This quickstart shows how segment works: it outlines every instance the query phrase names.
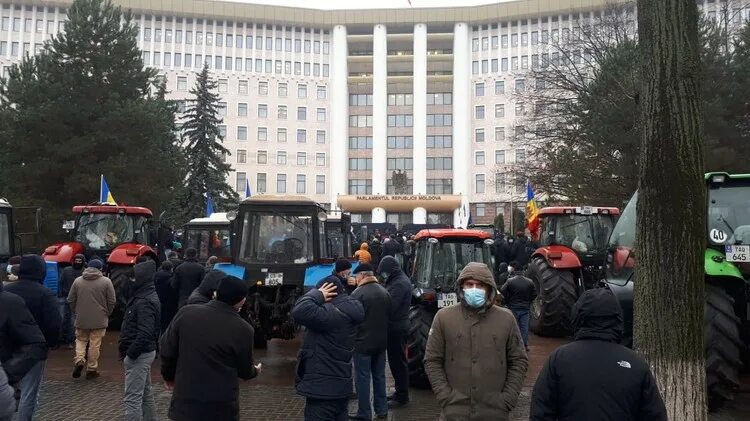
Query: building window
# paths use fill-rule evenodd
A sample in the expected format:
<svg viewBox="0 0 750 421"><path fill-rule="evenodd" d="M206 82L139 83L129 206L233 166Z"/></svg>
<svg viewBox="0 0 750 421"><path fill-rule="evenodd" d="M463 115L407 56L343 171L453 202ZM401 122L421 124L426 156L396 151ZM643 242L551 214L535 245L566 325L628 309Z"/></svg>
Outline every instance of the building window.
<svg viewBox="0 0 750 421"><path fill-rule="evenodd" d="M278 128L277 131L277 142L282 143L286 143L287 141L287 132L286 128Z"/></svg>
<svg viewBox="0 0 750 421"><path fill-rule="evenodd" d="M426 160L426 170L452 170L452 157L428 157Z"/></svg>
<svg viewBox="0 0 750 421"><path fill-rule="evenodd" d="M427 93L427 100L426 105L452 105L452 93Z"/></svg>
<svg viewBox="0 0 750 421"><path fill-rule="evenodd" d="M316 194L325 194L325 175L316 175Z"/></svg>
<svg viewBox="0 0 750 421"><path fill-rule="evenodd" d="M277 165L286 165L287 162L286 153L285 151L277 151L277 157L276 162L277 160Z"/></svg>
<svg viewBox="0 0 750 421"><path fill-rule="evenodd" d="M267 164L267 151L263 150L259 150L257 153L257 163L260 164Z"/></svg>
<svg viewBox="0 0 750 421"><path fill-rule="evenodd" d="M319 144L325 144L326 142L326 131L322 130L317 130L316 133L316 143Z"/></svg>
<svg viewBox="0 0 750 421"><path fill-rule="evenodd" d="M326 158L325 153L316 153L316 166L325 166L326 160Z"/></svg>
<svg viewBox="0 0 750 421"><path fill-rule="evenodd" d="M525 90L525 80L523 79L516 79L515 82L515 92L518 93L523 93Z"/></svg>
<svg viewBox="0 0 750 421"><path fill-rule="evenodd" d="M268 94L268 82L264 81L259 81L259 85L258 92L259 90L259 95L263 96L267 96Z"/></svg>
<svg viewBox="0 0 750 421"><path fill-rule="evenodd" d="M349 115L349 127L372 127L372 115Z"/></svg>
<svg viewBox="0 0 750 421"><path fill-rule="evenodd" d="M476 52L480 50L479 49L480 43L479 38L473 38L472 41L472 52Z"/></svg>
<svg viewBox="0 0 750 421"><path fill-rule="evenodd" d="M221 139L226 139L227 133L227 126L225 125L220 125L218 126L219 130L219 135Z"/></svg>
<svg viewBox="0 0 750 421"><path fill-rule="evenodd" d="M307 98L307 85L305 84L299 84L298 87L298 98L302 99Z"/></svg>
<svg viewBox="0 0 750 421"><path fill-rule="evenodd" d="M475 193L480 194L486 193L485 192L485 175L483 174L477 174L475 177Z"/></svg>
<svg viewBox="0 0 750 421"><path fill-rule="evenodd" d="M237 129L237 140L247 140L247 127L245 126L238 126Z"/></svg>
<svg viewBox="0 0 750 421"><path fill-rule="evenodd" d="M445 179L429 179L429 177L426 181L426 194L452 194L452 179L449 178Z"/></svg>
<svg viewBox="0 0 750 421"><path fill-rule="evenodd" d="M238 116L241 117L247 117L248 113L248 104L246 103L238 103Z"/></svg>
<svg viewBox="0 0 750 421"><path fill-rule="evenodd" d="M413 158L387 158L387 170L413 170Z"/></svg>
<svg viewBox="0 0 750 421"><path fill-rule="evenodd" d="M327 91L326 86L318 85L317 88L317 98L321 100L322 100L326 99L327 95Z"/></svg>
<svg viewBox="0 0 750 421"><path fill-rule="evenodd" d="M258 141L267 141L267 128L265 127L258 127Z"/></svg>
<svg viewBox="0 0 750 421"><path fill-rule="evenodd" d="M505 139L505 128L503 127L495 127L495 141L504 141Z"/></svg>
<svg viewBox="0 0 750 421"><path fill-rule="evenodd" d="M472 64L472 74L476 75L477 74L479 73L479 61L473 61Z"/></svg>
<svg viewBox="0 0 750 421"><path fill-rule="evenodd" d="M524 149L516 149L515 153L516 163L522 164L525 163L526 159L526 154Z"/></svg>
<svg viewBox="0 0 750 421"><path fill-rule="evenodd" d="M373 149L373 138L368 136L354 136L349 138L349 149Z"/></svg>
<svg viewBox="0 0 750 421"><path fill-rule="evenodd" d="M286 105L279 105L278 107L277 114L277 118L281 120L286 120L288 116L288 112L287 107Z"/></svg>
<svg viewBox="0 0 750 421"><path fill-rule="evenodd" d="M247 151L242 149L238 149L237 152L237 163L242 164L246 163L247 159Z"/></svg>
<svg viewBox="0 0 750 421"><path fill-rule="evenodd" d="M409 149L413 148L413 136L389 136L387 139L387 149Z"/></svg>
<svg viewBox="0 0 750 421"><path fill-rule="evenodd" d="M349 94L349 106L373 106L373 96L370 94ZM429 100L429 93L428 95L428 102Z"/></svg>
<svg viewBox="0 0 750 421"><path fill-rule="evenodd" d="M300 121L305 121L307 116L306 110L307 111L306 107L298 107L297 110L297 120Z"/></svg>
<svg viewBox="0 0 750 421"><path fill-rule="evenodd" d="M452 126L452 114L428 114L427 116L426 125L429 127L437 127Z"/></svg>
<svg viewBox="0 0 750 421"><path fill-rule="evenodd" d="M218 84L218 92L221 93L227 93L228 91L228 83L227 79L219 79Z"/></svg>
<svg viewBox="0 0 750 421"><path fill-rule="evenodd" d="M372 171L372 158L349 158L349 171Z"/></svg>
<svg viewBox="0 0 750 421"><path fill-rule="evenodd" d="M297 155L297 165L300 166L305 166L306 164L306 152L298 152Z"/></svg>
<svg viewBox="0 0 750 421"><path fill-rule="evenodd" d="M396 115L387 115L387 121L388 127L413 127L413 116L410 114L406 115L398 114Z"/></svg>
<svg viewBox="0 0 750 421"><path fill-rule="evenodd" d="M485 163L485 152L483 151L477 151L475 154L475 165L484 165Z"/></svg>
<svg viewBox="0 0 750 421"><path fill-rule="evenodd" d="M372 194L372 179L350 179L348 184L349 186L348 190L350 195L368 195Z"/></svg>
<svg viewBox="0 0 750 421"><path fill-rule="evenodd" d="M501 118L505 117L505 109L504 104L495 104L495 118Z"/></svg>
<svg viewBox="0 0 750 421"><path fill-rule="evenodd" d="M267 189L266 182L266 173L258 173L257 175L256 182L257 180L256 191L258 193L266 193Z"/></svg>
<svg viewBox="0 0 750 421"><path fill-rule="evenodd" d="M515 115L518 116L523 116L525 113L524 108L524 103L520 102L517 102L515 106Z"/></svg>
<svg viewBox="0 0 750 421"><path fill-rule="evenodd" d="M296 193L301 194L307 193L306 192L306 176L303 174L297 174L296 191Z"/></svg>
<svg viewBox="0 0 750 421"><path fill-rule="evenodd" d="M286 193L286 174L277 174L277 184L276 189L277 193Z"/></svg>
<svg viewBox="0 0 750 421"><path fill-rule="evenodd" d="M475 96L479 97L484 96L484 91L485 93L484 87L484 83L476 83L475 86Z"/></svg>
<svg viewBox="0 0 750 421"><path fill-rule="evenodd" d="M244 190L246 185L247 179L246 173L244 172L237 172L236 175L236 191L240 192Z"/></svg>
<svg viewBox="0 0 750 421"><path fill-rule="evenodd" d="M505 81L500 80L496 80L495 83L495 95L500 95L505 93Z"/></svg>
<svg viewBox="0 0 750 421"><path fill-rule="evenodd" d="M426 141L426 146L428 149L439 148L452 148L452 135L438 135L432 136L427 136Z"/></svg>
<svg viewBox="0 0 750 421"><path fill-rule="evenodd" d="M495 163L498 164L505 164L506 160L505 159L505 151L503 150L496 150L495 153Z"/></svg>
<svg viewBox="0 0 750 421"><path fill-rule="evenodd" d="M326 120L326 109L324 108L317 108L317 121L320 122L325 122Z"/></svg>
<svg viewBox="0 0 750 421"><path fill-rule="evenodd" d="M183 76L178 76L177 81L177 90L180 91L187 91L187 77Z"/></svg>
<svg viewBox="0 0 750 421"><path fill-rule="evenodd" d="M480 217L484 217L485 215L485 204L483 203L479 203L475 205L476 216Z"/></svg>
<svg viewBox="0 0 750 421"><path fill-rule="evenodd" d="M268 117L268 105L266 104L259 104L258 107L258 118L263 119L269 118Z"/></svg>
<svg viewBox="0 0 750 421"><path fill-rule="evenodd" d="M475 107L475 118L478 119L484 119L485 117L485 107L482 105Z"/></svg>
<svg viewBox="0 0 750 421"><path fill-rule="evenodd" d="M297 132L297 143L306 143L307 138L305 129L298 129Z"/></svg>
<svg viewBox="0 0 750 421"><path fill-rule="evenodd" d="M506 189L506 177L504 173L496 173L495 178L495 193L500 194L506 194L508 193Z"/></svg>
<svg viewBox="0 0 750 421"><path fill-rule="evenodd" d="M485 132L483 128L477 128L479 129L475 129L475 141L478 142L484 142L485 140Z"/></svg>
<svg viewBox="0 0 750 421"><path fill-rule="evenodd" d="M279 97L287 97L288 95L288 85L285 83L279 83L278 86L277 92Z"/></svg>
<svg viewBox="0 0 750 421"><path fill-rule="evenodd" d="M217 109L218 113L219 116L223 117L227 116L227 103L225 102L219 102L218 105Z"/></svg>

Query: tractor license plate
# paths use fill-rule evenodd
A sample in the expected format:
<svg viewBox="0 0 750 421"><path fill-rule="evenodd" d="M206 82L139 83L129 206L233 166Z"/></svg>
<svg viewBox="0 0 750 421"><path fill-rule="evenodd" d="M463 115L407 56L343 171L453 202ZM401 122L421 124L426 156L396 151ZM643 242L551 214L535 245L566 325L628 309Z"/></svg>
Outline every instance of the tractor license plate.
<svg viewBox="0 0 750 421"><path fill-rule="evenodd" d="M282 285L283 283L283 273L269 273L266 275L265 284L267 286L271 286Z"/></svg>
<svg viewBox="0 0 750 421"><path fill-rule="evenodd" d="M439 293L437 302L438 308L441 308L451 306L457 304L457 295L454 293Z"/></svg>
<svg viewBox="0 0 750 421"><path fill-rule="evenodd" d="M750 245L725 245L726 256L726 260L732 262L750 262Z"/></svg>

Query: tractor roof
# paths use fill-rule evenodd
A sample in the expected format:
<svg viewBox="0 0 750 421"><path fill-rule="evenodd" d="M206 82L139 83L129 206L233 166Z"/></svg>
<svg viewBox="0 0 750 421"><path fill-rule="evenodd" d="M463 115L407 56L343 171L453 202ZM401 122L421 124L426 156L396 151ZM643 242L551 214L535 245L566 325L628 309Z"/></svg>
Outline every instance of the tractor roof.
<svg viewBox="0 0 750 421"><path fill-rule="evenodd" d="M710 172L705 174L704 176L706 181L710 180L713 176L722 176L722 175L731 179L750 179L750 174L730 174L726 172Z"/></svg>
<svg viewBox="0 0 750 421"><path fill-rule="evenodd" d="M316 206L321 207L318 203L304 196L292 196L270 195L255 195L247 198L241 201L241 205L276 204L294 206L292 205L303 206Z"/></svg>
<svg viewBox="0 0 750 421"><path fill-rule="evenodd" d="M429 238L435 238L439 239L446 238L469 239L483 240L493 238L489 233L483 231L468 229L425 229L418 232L414 239L417 241Z"/></svg>
<svg viewBox="0 0 750 421"><path fill-rule="evenodd" d="M140 215L148 217L154 216L149 208L130 206L108 205L104 204L100 205L94 204L96 205L81 205L73 207L72 211L77 214L81 213L104 214L113 213L111 214L122 213L132 215Z"/></svg>
<svg viewBox="0 0 750 421"><path fill-rule="evenodd" d="M217 226L225 225L229 225L229 221L227 218L227 213L223 212L212 213L209 217L200 218L196 218L191 220L185 224L186 226L203 225L219 225Z"/></svg>
<svg viewBox="0 0 750 421"><path fill-rule="evenodd" d="M584 206L582 207L547 207L539 210L539 216L548 215L579 214L580 215L601 214L620 215L620 209L613 207L600 207Z"/></svg>

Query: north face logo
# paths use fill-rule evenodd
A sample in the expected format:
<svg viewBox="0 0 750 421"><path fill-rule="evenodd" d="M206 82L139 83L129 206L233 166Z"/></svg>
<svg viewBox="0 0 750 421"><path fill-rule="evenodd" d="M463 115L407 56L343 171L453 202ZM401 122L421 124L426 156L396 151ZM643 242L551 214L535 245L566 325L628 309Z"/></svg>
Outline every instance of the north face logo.
<svg viewBox="0 0 750 421"><path fill-rule="evenodd" d="M617 364L621 367L630 369L631 368L631 364L629 362L622 360L624 361L619 361Z"/></svg>

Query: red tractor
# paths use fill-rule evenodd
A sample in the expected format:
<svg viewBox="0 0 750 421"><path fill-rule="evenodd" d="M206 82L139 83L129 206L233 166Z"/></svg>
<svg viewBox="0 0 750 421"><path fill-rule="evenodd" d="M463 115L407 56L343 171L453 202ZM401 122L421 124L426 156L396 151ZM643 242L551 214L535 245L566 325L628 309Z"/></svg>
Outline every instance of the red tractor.
<svg viewBox="0 0 750 421"><path fill-rule="evenodd" d="M539 247L532 255L527 274L534 282L538 292L536 300L532 303L530 327L533 332L541 336L561 337L572 334L571 321L571 311L581 292L595 287L603 277L604 264L609 236L620 212L615 208L584 206L586 207L555 207L543 208L539 211L540 225Z"/></svg>
<svg viewBox="0 0 750 421"><path fill-rule="evenodd" d="M119 326L125 304L123 290L125 283L132 275L132 269L137 259L142 256L158 261L158 252L149 245L154 243L153 232L150 221L153 215L149 209L141 207L100 204L76 206L71 209L77 218L73 221L66 221L62 228L72 234L72 240L51 245L44 249L43 258L49 262L57 262L59 267L58 272L65 266L71 265L76 254L83 254L89 259L97 257L106 263L106 274L112 281L117 295L117 306L111 318L113 326Z"/></svg>

